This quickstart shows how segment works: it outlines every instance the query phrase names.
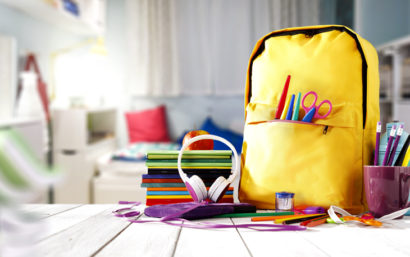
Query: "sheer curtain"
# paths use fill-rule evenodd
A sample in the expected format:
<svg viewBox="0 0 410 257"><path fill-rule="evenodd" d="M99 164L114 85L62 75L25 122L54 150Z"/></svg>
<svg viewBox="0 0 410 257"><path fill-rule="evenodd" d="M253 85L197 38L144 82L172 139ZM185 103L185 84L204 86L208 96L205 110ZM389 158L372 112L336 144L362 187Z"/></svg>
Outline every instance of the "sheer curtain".
<svg viewBox="0 0 410 257"><path fill-rule="evenodd" d="M260 37L273 30L287 27L319 24L319 0L218 0L127 0L128 60L128 91L131 95L148 96L210 95L234 95L243 94L248 60L253 46Z"/></svg>

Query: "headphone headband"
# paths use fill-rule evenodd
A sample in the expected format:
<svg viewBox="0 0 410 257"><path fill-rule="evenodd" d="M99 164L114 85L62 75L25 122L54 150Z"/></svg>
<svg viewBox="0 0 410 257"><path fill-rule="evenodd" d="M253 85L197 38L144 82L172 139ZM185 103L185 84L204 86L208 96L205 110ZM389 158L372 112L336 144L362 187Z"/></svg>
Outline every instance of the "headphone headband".
<svg viewBox="0 0 410 257"><path fill-rule="evenodd" d="M184 173L181 167L181 162L183 153L185 148L186 148L191 144L197 141L208 139L216 140L221 142L228 146L232 151L234 155L234 159L232 161L232 167L231 172L232 174L228 177L227 181L228 183L232 183L236 176L238 175L239 171L239 161L235 147L228 141L225 139L221 137L213 135L202 135L191 138L187 141L181 148L179 152L177 165L179 174L181 178L184 182L188 179L187 175Z"/></svg>

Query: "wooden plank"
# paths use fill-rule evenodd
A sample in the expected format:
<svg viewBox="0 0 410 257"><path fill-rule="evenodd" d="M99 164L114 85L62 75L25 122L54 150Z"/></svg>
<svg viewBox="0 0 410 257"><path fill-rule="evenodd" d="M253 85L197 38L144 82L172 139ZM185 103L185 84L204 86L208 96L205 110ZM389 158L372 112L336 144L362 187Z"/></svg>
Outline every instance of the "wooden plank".
<svg viewBox="0 0 410 257"><path fill-rule="evenodd" d="M108 209L93 216L85 214L88 218L58 233L39 242L38 245L39 252L38 256L88 256L92 255L109 242L126 228L129 224L126 220L116 217L111 212L119 207L118 206L112 205L106 205Z"/></svg>
<svg viewBox="0 0 410 257"><path fill-rule="evenodd" d="M235 228L229 229L200 229L182 228L175 252L175 256L203 256L207 257L212 256L250 256L250 255L240 236ZM214 223L225 224L233 224L230 218L206 220Z"/></svg>
<svg viewBox="0 0 410 257"><path fill-rule="evenodd" d="M327 224L311 230L310 233L302 233L303 237L312 242L319 248L333 256L386 256L410 256L409 232L410 226L410 221L396 220L383 225L385 226L378 228L353 223L336 225L334 224Z"/></svg>
<svg viewBox="0 0 410 257"><path fill-rule="evenodd" d="M66 229L87 219L92 216L96 215L101 212L110 208L110 205L84 205L69 210L49 217L44 220L45 229L41 236L40 236L38 241L44 240L46 238L50 236Z"/></svg>
<svg viewBox="0 0 410 257"><path fill-rule="evenodd" d="M26 204L21 206L21 209L26 212L34 214L41 218L45 218L54 215L58 213L64 212L77 207L82 206L78 204Z"/></svg>
<svg viewBox="0 0 410 257"><path fill-rule="evenodd" d="M132 224L124 231L97 254L97 256L165 256L172 256L174 252L181 228L181 227L172 226L158 223L152 223L136 224ZM142 215L141 219L144 220L151 219Z"/></svg>
<svg viewBox="0 0 410 257"><path fill-rule="evenodd" d="M306 232L290 231L266 232L254 231L247 229L238 229L239 232L245 244L253 256L265 256L269 255L282 256L328 256L325 252L318 248L312 243L300 235ZM250 218L232 218L234 224L239 224L252 223ZM256 222L259 224L272 224L272 222Z"/></svg>

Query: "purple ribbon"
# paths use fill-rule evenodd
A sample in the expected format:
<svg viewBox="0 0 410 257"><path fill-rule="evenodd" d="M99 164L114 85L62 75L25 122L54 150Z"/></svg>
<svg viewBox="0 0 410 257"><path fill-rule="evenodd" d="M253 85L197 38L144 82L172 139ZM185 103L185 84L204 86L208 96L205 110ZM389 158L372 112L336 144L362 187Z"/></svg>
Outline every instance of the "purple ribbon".
<svg viewBox="0 0 410 257"><path fill-rule="evenodd" d="M245 228L257 231L295 231L306 230L306 227L297 225L264 224L257 223L232 225L225 224L221 224L210 222L194 222L181 218L177 218L184 214L201 206L208 204L205 200L201 202L196 204L191 207L177 213L172 214L164 217L158 220L142 220L128 219L129 222L134 223L164 223L169 225L189 228L204 229L227 228ZM140 204L138 201L138 203L132 202L134 204L128 208L123 208L113 211L114 215L118 217L125 217L127 218L136 216L141 213L137 211L132 211L132 208ZM121 201L120 204L128 204ZM127 213L122 213L125 211L131 211ZM176 221L183 223L172 223Z"/></svg>

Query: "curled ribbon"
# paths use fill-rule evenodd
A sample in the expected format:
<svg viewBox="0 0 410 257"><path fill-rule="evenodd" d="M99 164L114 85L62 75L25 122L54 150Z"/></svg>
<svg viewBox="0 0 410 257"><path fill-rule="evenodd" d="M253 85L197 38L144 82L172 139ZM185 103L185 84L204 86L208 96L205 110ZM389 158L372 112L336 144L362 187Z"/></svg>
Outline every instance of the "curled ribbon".
<svg viewBox="0 0 410 257"><path fill-rule="evenodd" d="M393 220L404 215L410 208L400 209L402 210L397 211L373 220L364 220L356 217L345 210L339 207L335 206L330 206L329 210L328 208L328 213L331 219L336 223L341 224L345 222L346 221L341 220L337 214L341 214L344 217L348 217L347 220L353 220L360 221L368 225L378 226L382 226L382 222Z"/></svg>

